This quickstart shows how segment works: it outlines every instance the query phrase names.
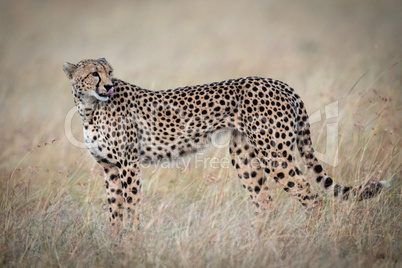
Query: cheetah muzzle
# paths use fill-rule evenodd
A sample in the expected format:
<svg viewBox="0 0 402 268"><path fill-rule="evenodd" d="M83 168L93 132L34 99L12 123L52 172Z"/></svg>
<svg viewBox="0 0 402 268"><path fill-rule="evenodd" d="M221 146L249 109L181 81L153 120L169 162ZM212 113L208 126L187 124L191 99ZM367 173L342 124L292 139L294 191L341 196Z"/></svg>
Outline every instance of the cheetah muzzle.
<svg viewBox="0 0 402 268"><path fill-rule="evenodd" d="M113 86L109 87L106 87L105 85L106 90L109 90L105 93L101 93L97 92L98 95L103 98L107 98L113 94L114 93L114 89Z"/></svg>

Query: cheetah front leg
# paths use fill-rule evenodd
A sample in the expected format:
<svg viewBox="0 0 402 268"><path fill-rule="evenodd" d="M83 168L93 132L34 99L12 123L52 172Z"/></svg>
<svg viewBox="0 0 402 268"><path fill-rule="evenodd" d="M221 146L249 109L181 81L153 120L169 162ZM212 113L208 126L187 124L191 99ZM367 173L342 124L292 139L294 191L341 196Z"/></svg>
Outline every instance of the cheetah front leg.
<svg viewBox="0 0 402 268"><path fill-rule="evenodd" d="M127 210L127 216L124 221L126 228L131 226L134 231L137 231L141 226L140 216L141 218L140 211L139 212L140 207L142 187L139 165L137 164L133 164L126 167L119 168L122 187L123 196L126 212Z"/></svg>
<svg viewBox="0 0 402 268"><path fill-rule="evenodd" d="M118 233L122 226L123 214L123 200L122 183L120 177L119 170L115 167L104 167L105 179L105 183L107 195L107 199L109 206L109 219L111 227L114 233Z"/></svg>

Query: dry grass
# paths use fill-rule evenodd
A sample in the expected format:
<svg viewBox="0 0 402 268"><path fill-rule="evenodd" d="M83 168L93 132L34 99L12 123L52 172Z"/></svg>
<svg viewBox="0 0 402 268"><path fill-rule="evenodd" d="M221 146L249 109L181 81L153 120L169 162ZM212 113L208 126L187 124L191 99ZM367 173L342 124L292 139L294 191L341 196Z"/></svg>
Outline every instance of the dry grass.
<svg viewBox="0 0 402 268"><path fill-rule="evenodd" d="M17 0L0 2L0 102L0 127L0 266L13 267L73 266L86 267L132 266L193 267L368 267L401 267L401 174L402 34L401 5L399 1L337 1L331 4L323 1L298 1L288 6L276 1L137 1L130 3L104 1L70 2ZM328 198L319 217L307 218L302 208L280 189L274 188L275 209L267 219L261 234L256 234L250 224L252 212L232 169L193 167L183 173L180 168L155 170L151 167L144 170L144 230L134 238L129 235L117 247L107 233L107 218L102 173L85 150L74 147L67 140L64 133L64 118L73 104L68 82L61 69L62 62L104 56L114 65L116 76L144 87L161 89L251 75L277 78L287 82L298 90L311 113L334 101L339 101L339 164L336 168L326 165L326 171L343 184L356 184L373 177L393 183L392 187L371 201L335 203ZM325 131L320 124L314 124L312 130L318 151L325 146ZM205 151L205 157L228 156L227 149L215 150ZM77 137L83 136L78 116L73 119L73 131Z"/></svg>

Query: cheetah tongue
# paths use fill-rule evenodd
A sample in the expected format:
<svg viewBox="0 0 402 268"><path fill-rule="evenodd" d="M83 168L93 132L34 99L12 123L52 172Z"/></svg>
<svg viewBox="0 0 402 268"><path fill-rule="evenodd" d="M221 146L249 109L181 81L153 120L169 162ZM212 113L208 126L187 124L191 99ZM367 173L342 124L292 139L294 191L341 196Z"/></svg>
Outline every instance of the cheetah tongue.
<svg viewBox="0 0 402 268"><path fill-rule="evenodd" d="M114 92L114 88L113 87L105 94L108 96L113 94Z"/></svg>

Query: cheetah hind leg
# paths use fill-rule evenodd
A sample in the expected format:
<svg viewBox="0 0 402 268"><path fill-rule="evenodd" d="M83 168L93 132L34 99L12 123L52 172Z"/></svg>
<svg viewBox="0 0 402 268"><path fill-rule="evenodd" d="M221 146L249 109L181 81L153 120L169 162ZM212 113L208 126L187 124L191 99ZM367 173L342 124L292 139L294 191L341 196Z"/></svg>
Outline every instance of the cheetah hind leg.
<svg viewBox="0 0 402 268"><path fill-rule="evenodd" d="M236 170L243 187L247 192L251 201L254 206L254 213L256 217L253 223L255 227L260 226L266 215L272 211L272 199L269 194L269 190L266 184L266 175L257 158L254 152L254 148L238 131L234 131L230 143L229 148L232 164Z"/></svg>
<svg viewBox="0 0 402 268"><path fill-rule="evenodd" d="M306 178L302 174L299 169L295 161L289 161L289 159L278 155L278 156L270 161L270 165L265 168L265 172L269 173L276 183L281 185L285 191L298 200L307 210L312 211L318 211L322 204L322 199L319 194L314 192Z"/></svg>

